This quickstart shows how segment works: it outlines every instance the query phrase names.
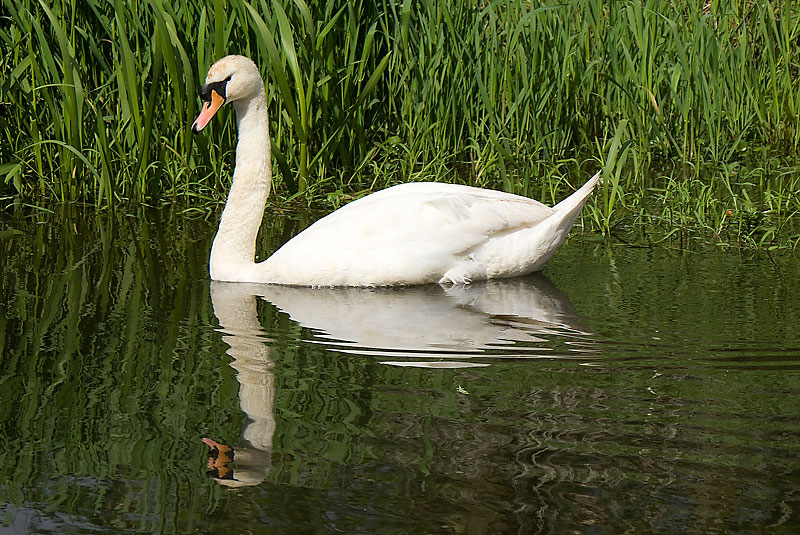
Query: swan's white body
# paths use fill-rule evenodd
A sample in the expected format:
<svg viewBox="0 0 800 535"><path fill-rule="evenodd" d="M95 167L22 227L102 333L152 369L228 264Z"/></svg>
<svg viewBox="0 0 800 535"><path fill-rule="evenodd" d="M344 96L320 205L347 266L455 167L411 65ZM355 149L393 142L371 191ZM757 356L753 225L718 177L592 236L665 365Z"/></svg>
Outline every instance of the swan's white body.
<svg viewBox="0 0 800 535"><path fill-rule="evenodd" d="M375 286L435 283L467 283L473 280L519 276L540 270L561 244L599 179L599 173L569 197L552 208L525 197L484 189L444 183L412 183L395 186L355 201L319 220L287 243L263 262L255 263L255 244L271 182L270 152L266 101L263 83L257 68L249 59L239 56L229 56L218 61L209 71L206 86L222 84L223 95L216 107L226 100L232 101L236 110L239 136L233 182L211 252L210 273L213 280L311 286ZM205 126L215 111L207 105L194 125L196 131Z"/></svg>

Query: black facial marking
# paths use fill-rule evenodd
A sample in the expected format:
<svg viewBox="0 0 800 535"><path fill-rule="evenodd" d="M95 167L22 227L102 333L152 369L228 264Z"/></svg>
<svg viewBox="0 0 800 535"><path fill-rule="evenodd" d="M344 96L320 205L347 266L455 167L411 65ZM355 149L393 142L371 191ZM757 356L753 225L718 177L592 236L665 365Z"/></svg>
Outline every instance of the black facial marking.
<svg viewBox="0 0 800 535"><path fill-rule="evenodd" d="M209 477L214 479L229 480L235 480L234 474L233 470L228 469L224 470L224 473L218 469L212 469L214 470L207 471L206 474Z"/></svg>
<svg viewBox="0 0 800 535"><path fill-rule="evenodd" d="M199 93L202 100L209 102L211 99L211 92L214 91L224 99L226 99L226 88L227 82L232 78L229 75L227 78L221 81L207 84L201 87Z"/></svg>

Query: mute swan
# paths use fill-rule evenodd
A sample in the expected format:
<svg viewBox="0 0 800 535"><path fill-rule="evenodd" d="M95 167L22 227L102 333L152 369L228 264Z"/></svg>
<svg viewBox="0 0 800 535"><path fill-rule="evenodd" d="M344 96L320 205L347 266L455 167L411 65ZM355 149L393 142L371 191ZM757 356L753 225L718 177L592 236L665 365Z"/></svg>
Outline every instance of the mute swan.
<svg viewBox="0 0 800 535"><path fill-rule="evenodd" d="M317 221L262 262L255 263L255 243L271 183L271 156L264 82L255 64L247 57L231 55L220 59L210 68L200 94L205 104L191 128L196 133L203 129L224 103L232 102L237 115L238 140L233 181L210 254L210 275L213 280L309 286L384 286L432 283L465 284L475 280L512 277L539 271L559 247L599 179L599 173L553 209L523 196L460 185L441 183L407 183L385 189L355 201Z"/></svg>

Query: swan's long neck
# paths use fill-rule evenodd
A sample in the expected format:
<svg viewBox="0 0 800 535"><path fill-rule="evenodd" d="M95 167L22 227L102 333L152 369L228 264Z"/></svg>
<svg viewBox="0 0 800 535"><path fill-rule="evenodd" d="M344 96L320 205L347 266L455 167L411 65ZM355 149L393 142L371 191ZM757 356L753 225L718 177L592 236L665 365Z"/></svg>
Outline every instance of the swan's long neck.
<svg viewBox="0 0 800 535"><path fill-rule="evenodd" d="M238 126L238 140L236 152L236 163L232 184L210 255L210 276L216 280L235 280L242 271L254 265L255 257L255 244L271 183L271 162L266 97L261 91L252 98L234 101Z"/></svg>

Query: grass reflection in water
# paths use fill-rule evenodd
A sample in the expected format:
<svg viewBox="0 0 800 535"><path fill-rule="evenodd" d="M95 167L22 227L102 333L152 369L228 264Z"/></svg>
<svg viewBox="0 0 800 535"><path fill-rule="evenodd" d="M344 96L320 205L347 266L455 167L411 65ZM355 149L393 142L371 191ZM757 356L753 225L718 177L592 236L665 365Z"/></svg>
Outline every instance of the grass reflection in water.
<svg viewBox="0 0 800 535"><path fill-rule="evenodd" d="M0 495L4 526L20 533L120 533L136 531L172 533L263 533L343 531L349 533L559 533L564 531L698 533L761 530L790 534L798 528L800 413L797 401L800 336L792 319L800 316L796 261L711 253L673 254L669 250L591 249L576 241L552 260L547 279L521 280L446 291L438 287L402 290L321 291L208 284L205 264L214 224L150 212L132 216L41 215L5 220L0 228L0 350ZM233 475L241 485L231 491L206 476L208 453L203 437L234 447ZM481 368L422 369L381 364L444 361L489 364ZM259 250L277 247L282 228L268 221Z"/></svg>

